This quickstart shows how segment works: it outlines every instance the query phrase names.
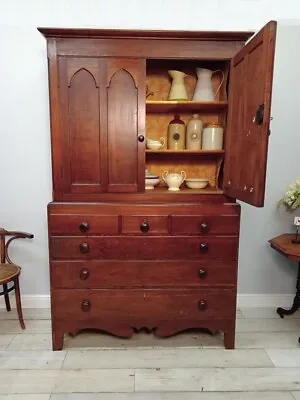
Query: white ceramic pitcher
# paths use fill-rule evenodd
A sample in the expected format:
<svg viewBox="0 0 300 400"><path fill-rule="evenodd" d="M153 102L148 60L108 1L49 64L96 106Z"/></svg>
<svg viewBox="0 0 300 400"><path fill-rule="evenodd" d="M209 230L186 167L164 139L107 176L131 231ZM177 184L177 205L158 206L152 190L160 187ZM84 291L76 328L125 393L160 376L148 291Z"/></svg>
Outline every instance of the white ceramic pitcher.
<svg viewBox="0 0 300 400"><path fill-rule="evenodd" d="M177 191L181 190L179 188L186 178L186 174L185 171L181 171L180 173L169 173L168 171L164 171L162 175L162 177L165 183L167 184L169 192L170 191Z"/></svg>
<svg viewBox="0 0 300 400"><path fill-rule="evenodd" d="M215 101L217 95L220 89L224 79L224 73L220 70L213 71L209 69L203 68L196 68L197 80L197 81L195 89L193 96L193 101L202 101L204 102ZM220 84L216 92L215 94L213 90L212 79L212 75L217 72L221 72L223 76Z"/></svg>

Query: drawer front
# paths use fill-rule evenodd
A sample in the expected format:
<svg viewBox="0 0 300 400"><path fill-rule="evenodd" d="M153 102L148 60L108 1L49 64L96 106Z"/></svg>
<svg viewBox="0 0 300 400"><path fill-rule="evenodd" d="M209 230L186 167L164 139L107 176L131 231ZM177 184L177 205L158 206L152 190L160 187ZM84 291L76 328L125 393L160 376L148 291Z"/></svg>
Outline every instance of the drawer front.
<svg viewBox="0 0 300 400"><path fill-rule="evenodd" d="M164 215L154 216L141 216L135 215L129 216L122 216L121 232L125 234L143 234L141 235L150 234L148 235L155 234L169 234L168 221L168 215L162 216Z"/></svg>
<svg viewBox="0 0 300 400"><path fill-rule="evenodd" d="M49 229L51 235L83 235L116 234L118 233L118 216L108 215L109 216L101 215L54 215L49 214Z"/></svg>
<svg viewBox="0 0 300 400"><path fill-rule="evenodd" d="M201 260L195 262L177 261L110 261L94 262L90 261L84 262L79 261L67 262L60 261L51 263L51 277L53 286L57 288L88 288L95 289L99 288L134 287L184 287L188 286L192 287L217 286L236 286L237 276L237 267L236 262L227 260L210 262Z"/></svg>
<svg viewBox="0 0 300 400"><path fill-rule="evenodd" d="M55 314L55 318L65 320L66 316L70 319L79 320L86 320L90 322L94 319L113 320L118 317L118 322L134 320L138 318L161 320L167 320L178 319L185 320L192 319L197 320L215 318L234 318L235 312L235 292L230 290L215 291L187 290L97 290L92 291L82 289L74 290L66 290L61 289L53 291L53 303Z"/></svg>
<svg viewBox="0 0 300 400"><path fill-rule="evenodd" d="M202 235L215 235L213 234L222 235L234 235L239 233L239 224L240 219L238 215L222 216L196 215L172 215L171 218L172 234L189 235L193 235L197 234Z"/></svg>
<svg viewBox="0 0 300 400"><path fill-rule="evenodd" d="M218 259L236 260L238 249L238 237L152 237L125 237L114 236L110 237L86 237L82 238L74 237L50 237L50 256L52 260L62 260L67 259L82 260L99 260L103 259L110 260L172 260L205 259L209 260Z"/></svg>

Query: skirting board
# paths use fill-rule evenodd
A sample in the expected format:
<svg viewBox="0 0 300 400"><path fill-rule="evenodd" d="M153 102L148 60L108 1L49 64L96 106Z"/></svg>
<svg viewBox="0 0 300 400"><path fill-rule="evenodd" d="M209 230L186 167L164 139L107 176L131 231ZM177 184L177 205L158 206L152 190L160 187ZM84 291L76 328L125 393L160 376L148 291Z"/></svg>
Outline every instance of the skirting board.
<svg viewBox="0 0 300 400"><path fill-rule="evenodd" d="M289 307L292 305L295 294L239 294L237 300L237 308L246 307ZM50 308L50 295L22 295L22 308ZM11 301L11 307L15 309L15 299L13 294L10 295ZM0 308L5 308L5 303L3 298L3 301L0 301Z"/></svg>

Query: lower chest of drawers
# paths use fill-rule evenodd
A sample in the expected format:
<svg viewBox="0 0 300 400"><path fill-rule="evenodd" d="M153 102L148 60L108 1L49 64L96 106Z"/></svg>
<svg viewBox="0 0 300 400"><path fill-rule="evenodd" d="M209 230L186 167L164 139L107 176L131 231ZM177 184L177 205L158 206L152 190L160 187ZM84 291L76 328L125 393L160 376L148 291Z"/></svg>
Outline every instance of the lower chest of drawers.
<svg viewBox="0 0 300 400"><path fill-rule="evenodd" d="M204 327L215 329L219 328L232 332L235 317L238 249L239 217L239 207L228 205L217 205L202 207L175 206L165 207L157 205L144 207L138 206L62 206L49 207L49 241L52 317L53 321L53 348L61 348L63 333L88 328L98 328L122 336L129 336L128 329L134 327L155 327L167 334L190 328ZM227 343L227 347L232 347L232 339Z"/></svg>

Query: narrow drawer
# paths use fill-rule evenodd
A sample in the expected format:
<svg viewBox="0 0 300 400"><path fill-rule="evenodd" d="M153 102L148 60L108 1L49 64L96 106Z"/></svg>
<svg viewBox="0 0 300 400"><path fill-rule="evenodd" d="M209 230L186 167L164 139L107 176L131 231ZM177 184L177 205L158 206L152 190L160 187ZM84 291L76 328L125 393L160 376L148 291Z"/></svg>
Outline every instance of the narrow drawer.
<svg viewBox="0 0 300 400"><path fill-rule="evenodd" d="M129 322L131 318L134 323L136 318L143 318L150 321L154 319L158 321L177 319L184 320L197 320L215 318L233 318L235 314L235 292L230 290L209 291L205 290L111 290L67 290L59 289L53 293L53 302L55 318L63 320L68 316L68 319L75 320L85 320L92 324L93 320L109 320L113 321L117 318L119 323L123 321Z"/></svg>
<svg viewBox="0 0 300 400"><path fill-rule="evenodd" d="M216 259L223 260L236 260L238 249L238 237L178 237L166 237L162 236L158 237L146 237L113 236L109 237L50 237L50 256L52 260L102 260L184 260L201 259L212 260Z"/></svg>
<svg viewBox="0 0 300 400"><path fill-rule="evenodd" d="M202 235L233 235L238 234L239 230L240 218L238 215L233 215L225 216L227 215L220 216L198 215L172 215L171 218L172 234L189 235L193 235L197 234Z"/></svg>
<svg viewBox="0 0 300 400"><path fill-rule="evenodd" d="M200 260L195 262L177 261L104 261L96 262L88 261L84 262L80 261L66 262L59 261L51 263L51 278L53 287L58 288L86 288L95 289L99 288L136 287L181 287L228 286L236 286L237 276L237 267L236 262L227 260L210 262L208 261Z"/></svg>
<svg viewBox="0 0 300 400"><path fill-rule="evenodd" d="M92 235L109 234L118 234L118 215L107 215L109 216L101 215L71 215L53 214L49 214L49 225L50 235L84 235L88 234Z"/></svg>
<svg viewBox="0 0 300 400"><path fill-rule="evenodd" d="M141 235L150 234L166 234L169 232L168 225L168 215L149 216L129 215L127 216L122 216L121 232L125 234L143 234Z"/></svg>

